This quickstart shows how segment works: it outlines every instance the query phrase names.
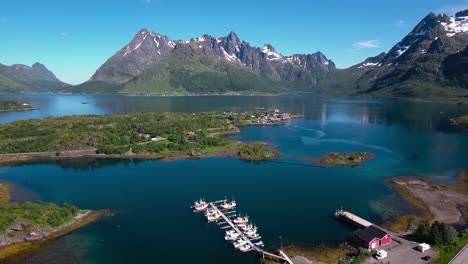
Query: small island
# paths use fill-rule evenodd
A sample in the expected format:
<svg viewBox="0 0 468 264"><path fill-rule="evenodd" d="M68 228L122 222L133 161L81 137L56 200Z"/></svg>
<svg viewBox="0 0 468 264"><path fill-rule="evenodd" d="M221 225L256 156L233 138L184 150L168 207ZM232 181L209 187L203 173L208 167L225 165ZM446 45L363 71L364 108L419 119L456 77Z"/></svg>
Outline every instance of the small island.
<svg viewBox="0 0 468 264"><path fill-rule="evenodd" d="M67 234L75 230L98 220L103 217L113 215L109 210L101 210L97 211L87 210L82 210L72 205L65 203L62 207L52 203L38 202L19 204L13 203L9 203L10 197L9 189L11 188L11 184L2 183L0 186L0 262L8 258L27 253L32 251L40 247L40 245L50 240Z"/></svg>
<svg viewBox="0 0 468 264"><path fill-rule="evenodd" d="M450 119L450 123L455 126L461 128L468 129L468 115L464 115L459 117L453 118Z"/></svg>
<svg viewBox="0 0 468 264"><path fill-rule="evenodd" d="M112 158L155 159L170 161L181 159L195 159L218 156L239 158L245 160L261 161L276 158L280 156L277 152L268 149L266 144L259 143L253 144L226 139L225 136L240 133L240 126L270 126L281 125L298 116L288 113L282 113L278 110L263 110L248 112L160 113L139 113L124 115L107 116L87 115L83 116L51 117L39 120L26 120L0 125L0 163L5 163L36 160L49 160L87 158Z"/></svg>
<svg viewBox="0 0 468 264"><path fill-rule="evenodd" d="M369 153L363 152L360 152L356 153L332 153L320 158L319 159L319 164L323 166L338 166L355 167L361 165L366 162L373 158L373 155Z"/></svg>
<svg viewBox="0 0 468 264"><path fill-rule="evenodd" d="M0 100L0 112L6 112L25 111L36 110L39 108L32 107L30 104L17 101L4 100Z"/></svg>

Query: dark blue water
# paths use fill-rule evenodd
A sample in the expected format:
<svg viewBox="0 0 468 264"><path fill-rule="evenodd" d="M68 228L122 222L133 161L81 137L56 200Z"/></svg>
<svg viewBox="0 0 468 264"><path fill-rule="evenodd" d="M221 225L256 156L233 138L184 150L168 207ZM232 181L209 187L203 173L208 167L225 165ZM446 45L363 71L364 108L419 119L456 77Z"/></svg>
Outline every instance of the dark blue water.
<svg viewBox="0 0 468 264"><path fill-rule="evenodd" d="M213 110L251 110L260 107L275 108L304 114L304 118L291 121L289 125L278 127L256 127L246 128L232 138L248 141L269 141L285 156L280 160L308 165L300 157L317 157L332 152L351 152L364 151L373 153L375 158L362 166L355 168L321 168L272 162L252 163L226 158L214 158L199 160L182 160L170 163L154 161L94 160L40 163L0 167L0 180L14 183L21 199L38 199L59 203L68 202L83 208L97 209L108 208L116 212L117 216L101 221L51 243L43 250L17 263L258 263L257 258L251 254L242 254L233 250L232 246L224 242L223 233L213 224L209 224L199 215L193 214L188 207L201 196L211 200L234 197L238 202L239 210L248 214L259 228L267 249L275 249L280 245L279 236L283 237L285 244L315 245L322 244L335 244L349 237L353 231L333 220L331 216L335 209L342 206L377 223L396 213L384 201L392 200L393 192L383 181L387 177L411 174L443 181L454 181L457 171L468 167L468 134L447 125L450 117L468 113L467 107L452 105L404 102L346 100L304 95L269 97L184 97L169 98L102 96L51 95L21 95L13 98L28 101L42 109L36 111L0 114L0 122L4 123L19 119L39 118L54 115L87 114L117 114L141 111L178 111L189 112Z"/></svg>

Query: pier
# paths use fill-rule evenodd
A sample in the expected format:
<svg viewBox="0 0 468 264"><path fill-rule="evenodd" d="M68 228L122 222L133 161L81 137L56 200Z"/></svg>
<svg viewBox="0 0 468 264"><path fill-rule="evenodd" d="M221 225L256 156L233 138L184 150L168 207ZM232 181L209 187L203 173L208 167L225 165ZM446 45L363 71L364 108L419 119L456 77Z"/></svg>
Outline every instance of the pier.
<svg viewBox="0 0 468 264"><path fill-rule="evenodd" d="M250 251L254 251L260 255L264 258L271 259L283 263L294 264L290 259L284 252L280 250L278 254L271 253L258 246L248 237L239 229L239 227L230 219L236 216L234 210L230 210L224 211L217 206L227 200L222 200L220 201L212 202L208 203L210 209L214 210L218 214L222 217L222 221L217 224L221 229L225 229L230 228L236 232L242 240L243 239L250 247ZM255 238L260 239L261 237Z"/></svg>
<svg viewBox="0 0 468 264"><path fill-rule="evenodd" d="M361 228L366 228L374 224L354 214L344 210L340 209L335 212L335 217L349 223Z"/></svg>

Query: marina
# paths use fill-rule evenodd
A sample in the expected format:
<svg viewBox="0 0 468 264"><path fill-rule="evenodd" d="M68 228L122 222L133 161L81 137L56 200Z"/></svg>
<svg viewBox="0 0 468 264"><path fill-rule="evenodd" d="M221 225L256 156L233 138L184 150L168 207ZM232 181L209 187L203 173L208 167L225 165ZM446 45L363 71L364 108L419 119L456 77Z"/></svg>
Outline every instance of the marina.
<svg viewBox="0 0 468 264"><path fill-rule="evenodd" d="M249 217L237 215L235 208L237 205L235 201L228 202L226 199L207 203L204 199L199 199L192 207L195 213L200 212L204 212L204 215L209 222L216 222L221 230L231 229L224 232L226 233L225 240L231 242L235 248L243 252L248 252L253 251L259 254L263 258L271 259L283 263L294 264L283 251L279 250L279 254L269 252L264 249L263 250L264 244L261 240L261 236L257 233L258 227L250 222Z"/></svg>

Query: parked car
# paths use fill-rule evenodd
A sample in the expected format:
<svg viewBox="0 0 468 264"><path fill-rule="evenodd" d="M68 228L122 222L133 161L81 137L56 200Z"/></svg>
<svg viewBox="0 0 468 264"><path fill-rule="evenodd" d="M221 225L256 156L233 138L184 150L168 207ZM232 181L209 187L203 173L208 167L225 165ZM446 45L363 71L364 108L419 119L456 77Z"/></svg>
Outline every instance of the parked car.
<svg viewBox="0 0 468 264"><path fill-rule="evenodd" d="M432 260L431 259L431 257L427 255L421 258L426 261Z"/></svg>

